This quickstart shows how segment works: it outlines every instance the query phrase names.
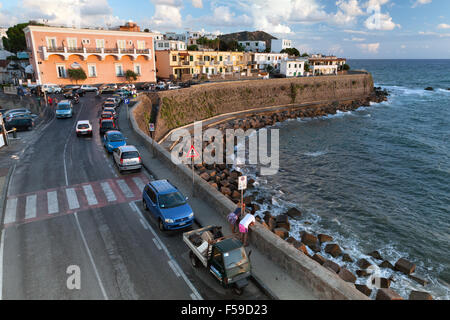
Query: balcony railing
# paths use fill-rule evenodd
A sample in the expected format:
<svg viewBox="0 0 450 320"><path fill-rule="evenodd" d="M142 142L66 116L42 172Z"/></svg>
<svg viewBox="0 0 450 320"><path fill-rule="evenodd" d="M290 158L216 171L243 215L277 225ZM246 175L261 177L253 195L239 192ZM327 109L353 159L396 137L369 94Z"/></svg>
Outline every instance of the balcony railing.
<svg viewBox="0 0 450 320"><path fill-rule="evenodd" d="M203 61L196 61L195 64L197 66L204 66L205 64L205 62Z"/></svg>
<svg viewBox="0 0 450 320"><path fill-rule="evenodd" d="M64 47L48 47L47 50L47 52L64 52Z"/></svg>

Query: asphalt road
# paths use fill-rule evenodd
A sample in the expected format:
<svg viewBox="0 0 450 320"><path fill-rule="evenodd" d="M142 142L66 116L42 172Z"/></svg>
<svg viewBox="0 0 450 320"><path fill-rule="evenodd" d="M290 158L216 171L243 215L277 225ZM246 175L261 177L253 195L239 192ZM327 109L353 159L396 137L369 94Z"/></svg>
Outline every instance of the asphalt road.
<svg viewBox="0 0 450 320"><path fill-rule="evenodd" d="M47 119L32 136L28 131L24 137L29 137L29 142L16 162L9 186L0 251L0 292L3 299L268 299L252 283L241 297L235 296L231 290L222 288L205 270L195 270L190 266L187 249L182 240L182 231L164 233L157 230L157 223L142 210L141 199L142 185L153 179L146 171L120 174L102 145L98 131L98 117L103 101L88 93L75 108L75 116L70 119ZM93 126L93 137L77 138L75 134L76 120L90 120ZM69 288L73 282L78 270L80 275L80 288Z"/></svg>

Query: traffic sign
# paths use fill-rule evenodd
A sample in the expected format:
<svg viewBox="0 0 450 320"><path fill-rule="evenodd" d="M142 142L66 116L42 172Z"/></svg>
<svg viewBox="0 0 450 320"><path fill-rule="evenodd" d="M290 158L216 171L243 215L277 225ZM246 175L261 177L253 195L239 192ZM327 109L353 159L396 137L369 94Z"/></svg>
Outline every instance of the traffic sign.
<svg viewBox="0 0 450 320"><path fill-rule="evenodd" d="M198 152L195 149L193 145L192 144L188 152L187 157L188 158L194 158L199 156Z"/></svg>
<svg viewBox="0 0 450 320"><path fill-rule="evenodd" d="M155 131L155 127L154 123L149 123L149 130L150 132L154 132Z"/></svg>
<svg viewBox="0 0 450 320"><path fill-rule="evenodd" d="M124 102L125 104L129 104L130 102L130 100L129 99L125 99Z"/></svg>
<svg viewBox="0 0 450 320"><path fill-rule="evenodd" d="M245 190L247 187L247 176L240 176L238 180L238 190Z"/></svg>

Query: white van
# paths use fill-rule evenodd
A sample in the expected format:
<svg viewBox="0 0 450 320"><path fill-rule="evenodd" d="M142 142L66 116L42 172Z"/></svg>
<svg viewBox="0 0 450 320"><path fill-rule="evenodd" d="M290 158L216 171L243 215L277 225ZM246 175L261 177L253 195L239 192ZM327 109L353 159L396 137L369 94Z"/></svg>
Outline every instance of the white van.
<svg viewBox="0 0 450 320"><path fill-rule="evenodd" d="M62 88L55 84L43 84L42 86L42 90L43 92L52 93L60 93L62 92Z"/></svg>

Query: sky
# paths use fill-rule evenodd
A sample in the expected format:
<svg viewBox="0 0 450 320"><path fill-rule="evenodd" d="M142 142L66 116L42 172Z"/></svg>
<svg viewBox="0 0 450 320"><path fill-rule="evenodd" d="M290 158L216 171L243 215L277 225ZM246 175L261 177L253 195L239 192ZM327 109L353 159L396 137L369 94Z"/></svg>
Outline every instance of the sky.
<svg viewBox="0 0 450 320"><path fill-rule="evenodd" d="M450 59L450 0L245 0L59 0L0 0L0 25L6 27L31 20L46 21L49 25L70 26L75 25L105 27L117 26L131 20L136 22L143 28L161 32L182 32L187 30L196 31L202 30L213 33L225 33L262 30L278 38L290 39L299 52L331 54L348 58L389 59Z"/></svg>

